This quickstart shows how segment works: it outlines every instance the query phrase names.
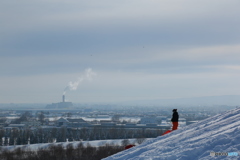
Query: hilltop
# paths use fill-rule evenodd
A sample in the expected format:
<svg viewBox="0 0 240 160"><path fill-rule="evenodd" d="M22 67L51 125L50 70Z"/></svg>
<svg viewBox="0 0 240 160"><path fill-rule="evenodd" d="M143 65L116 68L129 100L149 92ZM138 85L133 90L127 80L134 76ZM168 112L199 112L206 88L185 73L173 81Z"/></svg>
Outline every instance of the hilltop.
<svg viewBox="0 0 240 160"><path fill-rule="evenodd" d="M109 157L103 160L168 160L195 160L226 159L239 159L240 155L236 156L216 156L214 157L210 156L210 152L240 152L240 108L237 108L217 115L187 126L172 132L166 135L157 137L157 138L149 140L142 144Z"/></svg>

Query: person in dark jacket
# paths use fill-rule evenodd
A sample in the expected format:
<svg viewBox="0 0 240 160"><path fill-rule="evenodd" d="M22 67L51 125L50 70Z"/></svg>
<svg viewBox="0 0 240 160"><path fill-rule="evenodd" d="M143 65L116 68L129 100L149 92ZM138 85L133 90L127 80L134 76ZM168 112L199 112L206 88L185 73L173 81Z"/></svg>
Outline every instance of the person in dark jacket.
<svg viewBox="0 0 240 160"><path fill-rule="evenodd" d="M171 118L172 123L173 127L172 125L172 130L176 130L178 127L178 122L179 116L177 110L178 109L173 109L172 112L173 110L172 118L172 120Z"/></svg>

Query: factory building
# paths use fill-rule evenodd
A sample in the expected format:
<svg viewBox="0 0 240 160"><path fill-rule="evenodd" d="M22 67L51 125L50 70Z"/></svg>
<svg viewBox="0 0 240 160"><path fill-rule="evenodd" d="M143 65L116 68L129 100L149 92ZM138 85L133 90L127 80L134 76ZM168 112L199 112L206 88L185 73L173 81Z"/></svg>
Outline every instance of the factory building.
<svg viewBox="0 0 240 160"><path fill-rule="evenodd" d="M66 102L65 99L65 95L63 95L62 98L62 102L57 103L53 103L46 106L47 109L62 109L71 108L73 106L72 102Z"/></svg>

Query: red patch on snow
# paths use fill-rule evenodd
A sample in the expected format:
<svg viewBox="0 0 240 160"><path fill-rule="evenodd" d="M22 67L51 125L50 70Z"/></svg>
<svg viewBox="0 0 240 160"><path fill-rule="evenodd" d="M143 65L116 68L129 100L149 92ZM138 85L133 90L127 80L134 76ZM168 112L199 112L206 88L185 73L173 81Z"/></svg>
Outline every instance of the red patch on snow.
<svg viewBox="0 0 240 160"><path fill-rule="evenodd" d="M136 145L127 145L125 148L125 150L131 148L135 146Z"/></svg>
<svg viewBox="0 0 240 160"><path fill-rule="evenodd" d="M173 130L167 130L166 132L161 135L164 135L169 133Z"/></svg>

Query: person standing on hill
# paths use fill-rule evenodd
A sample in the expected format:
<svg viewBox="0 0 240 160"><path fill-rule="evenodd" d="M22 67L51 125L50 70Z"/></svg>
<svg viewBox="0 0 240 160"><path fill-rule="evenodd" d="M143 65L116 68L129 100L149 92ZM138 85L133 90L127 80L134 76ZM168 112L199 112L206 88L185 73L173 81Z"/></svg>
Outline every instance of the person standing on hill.
<svg viewBox="0 0 240 160"><path fill-rule="evenodd" d="M179 116L177 110L178 109L173 109L172 112L173 110L172 118L172 120L171 118L172 123L173 127L172 125L172 130L176 130L178 127L178 122Z"/></svg>

